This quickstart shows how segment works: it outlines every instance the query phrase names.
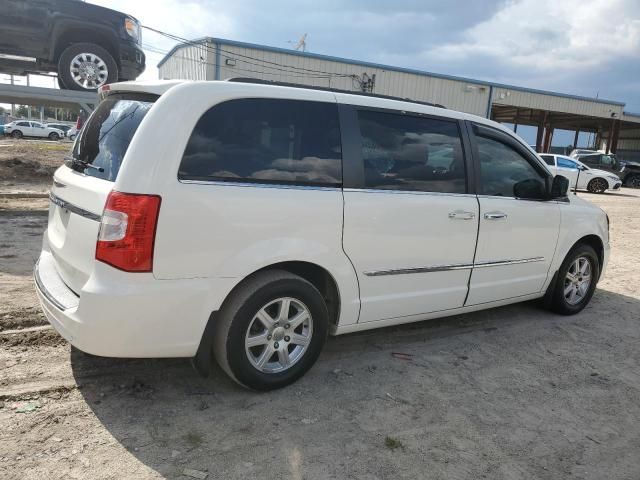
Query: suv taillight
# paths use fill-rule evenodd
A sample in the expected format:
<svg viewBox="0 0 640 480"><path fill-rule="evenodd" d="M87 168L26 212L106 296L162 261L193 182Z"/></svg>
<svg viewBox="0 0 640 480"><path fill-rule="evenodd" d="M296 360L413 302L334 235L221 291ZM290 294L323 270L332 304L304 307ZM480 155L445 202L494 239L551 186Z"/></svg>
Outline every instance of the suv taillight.
<svg viewBox="0 0 640 480"><path fill-rule="evenodd" d="M132 194L113 191L108 196L101 220L96 249L96 259L119 269L129 272L151 272L153 267L153 256L155 236L159 211L162 197L155 195Z"/></svg>

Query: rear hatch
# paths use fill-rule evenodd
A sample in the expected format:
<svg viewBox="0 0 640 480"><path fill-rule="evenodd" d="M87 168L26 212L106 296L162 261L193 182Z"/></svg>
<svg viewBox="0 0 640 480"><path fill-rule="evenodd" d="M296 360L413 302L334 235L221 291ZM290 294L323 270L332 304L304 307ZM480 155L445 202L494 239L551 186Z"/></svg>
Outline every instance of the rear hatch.
<svg viewBox="0 0 640 480"><path fill-rule="evenodd" d="M65 164L56 171L50 195L51 199L46 237L51 252L55 260L58 273L67 286L78 294L92 273L101 216L108 195L111 191L130 143L141 122L158 97L154 95L135 93L113 93L104 99L86 122L72 149L72 155L65 160Z"/></svg>

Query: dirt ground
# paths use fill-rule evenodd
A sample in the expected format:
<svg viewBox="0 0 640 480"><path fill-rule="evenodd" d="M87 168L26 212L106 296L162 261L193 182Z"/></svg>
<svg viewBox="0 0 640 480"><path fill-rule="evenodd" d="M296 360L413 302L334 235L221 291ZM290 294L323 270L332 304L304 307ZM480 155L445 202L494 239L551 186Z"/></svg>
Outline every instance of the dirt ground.
<svg viewBox="0 0 640 480"><path fill-rule="evenodd" d="M331 338L315 367L295 386L262 395L241 389L216 370L210 379L199 378L187 360L127 360L90 357L72 348L47 326L38 308L30 277L47 219L47 200L30 194L47 192L50 169L61 162L64 150L44 150L45 164L29 163L42 157L42 147L0 143L0 479L82 478L93 479L201 478L334 479L640 479L640 232L640 191L629 190L603 195L579 194L603 207L611 218L612 253L610 265L590 305L579 316L563 317L544 311L532 302L445 319ZM11 166L11 158L18 158L24 167Z"/></svg>

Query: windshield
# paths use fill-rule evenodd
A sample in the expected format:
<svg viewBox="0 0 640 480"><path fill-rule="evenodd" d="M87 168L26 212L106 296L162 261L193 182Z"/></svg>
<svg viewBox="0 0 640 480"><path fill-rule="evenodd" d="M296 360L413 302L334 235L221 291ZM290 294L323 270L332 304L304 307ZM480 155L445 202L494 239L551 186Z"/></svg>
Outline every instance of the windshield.
<svg viewBox="0 0 640 480"><path fill-rule="evenodd" d="M111 181L115 181L123 159L130 143L138 127L158 97L145 94L112 94L102 102L89 118L80 135L74 145L70 167L89 175Z"/></svg>

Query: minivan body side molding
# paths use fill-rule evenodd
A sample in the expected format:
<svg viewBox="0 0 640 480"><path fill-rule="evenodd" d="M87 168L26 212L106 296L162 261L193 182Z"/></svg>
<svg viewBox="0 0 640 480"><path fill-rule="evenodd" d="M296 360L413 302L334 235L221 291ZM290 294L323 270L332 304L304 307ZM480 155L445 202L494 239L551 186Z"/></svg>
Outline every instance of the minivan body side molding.
<svg viewBox="0 0 640 480"><path fill-rule="evenodd" d="M510 260L488 261L469 264L449 264L426 267L422 267L399 269L368 271L362 272L367 276L376 276L395 275L421 273L426 273L447 271L462 270L476 268L481 268L498 266L513 265L528 263L541 262L546 259L543 257L533 257L531 258Z"/></svg>

